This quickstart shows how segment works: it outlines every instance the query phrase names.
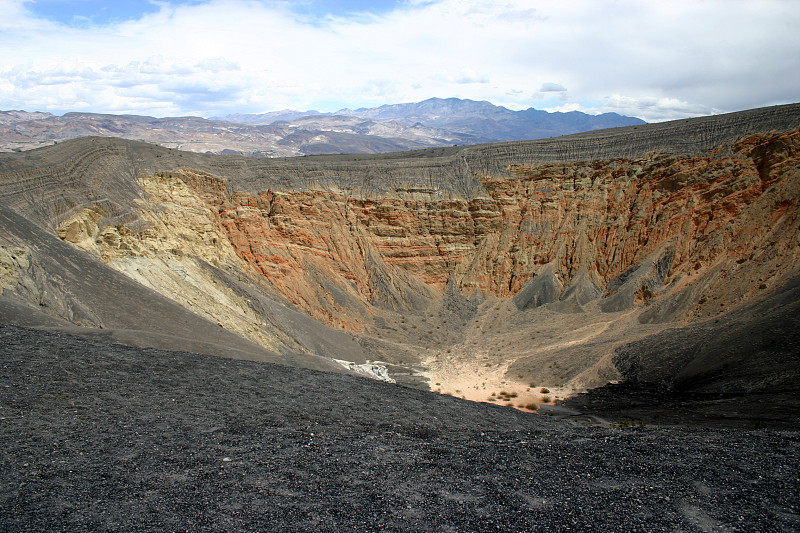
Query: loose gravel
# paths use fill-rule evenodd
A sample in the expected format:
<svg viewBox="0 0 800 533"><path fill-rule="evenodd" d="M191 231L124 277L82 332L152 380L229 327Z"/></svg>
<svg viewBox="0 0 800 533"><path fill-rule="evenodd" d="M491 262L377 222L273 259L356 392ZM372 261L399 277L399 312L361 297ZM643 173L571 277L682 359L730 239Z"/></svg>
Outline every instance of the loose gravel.
<svg viewBox="0 0 800 533"><path fill-rule="evenodd" d="M800 531L800 432L793 430L739 430L702 428L594 427L349 376L178 352L134 348L52 332L0 324L0 531L709 531Z"/></svg>

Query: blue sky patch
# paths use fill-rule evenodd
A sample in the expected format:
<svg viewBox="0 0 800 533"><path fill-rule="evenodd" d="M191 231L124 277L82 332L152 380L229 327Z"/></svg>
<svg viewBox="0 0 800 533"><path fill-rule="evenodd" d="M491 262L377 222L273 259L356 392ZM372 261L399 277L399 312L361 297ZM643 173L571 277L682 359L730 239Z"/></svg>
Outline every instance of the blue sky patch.
<svg viewBox="0 0 800 533"><path fill-rule="evenodd" d="M159 6L147 0L130 0L118 1L96 0L33 0L25 3L27 10L34 16L74 27L101 26L131 20L136 20L147 14L155 13L159 10ZM291 10L299 14L316 18L323 18L330 15L343 17L359 13L381 14L389 12L405 3L401 0L307 0L290 2L288 4ZM203 0L180 0L167 2L172 5L191 4L201 4Z"/></svg>
<svg viewBox="0 0 800 533"><path fill-rule="evenodd" d="M37 0L24 4L29 12L35 16L70 26L79 27L102 25L129 20L136 20L146 14L158 12L159 7L145 0L133 0L113 2L98 0Z"/></svg>
<svg viewBox="0 0 800 533"><path fill-rule="evenodd" d="M300 13L318 16L322 17L327 15L344 16L360 13L382 14L391 11L405 3L398 0L309 0L302 2L292 2L292 10Z"/></svg>

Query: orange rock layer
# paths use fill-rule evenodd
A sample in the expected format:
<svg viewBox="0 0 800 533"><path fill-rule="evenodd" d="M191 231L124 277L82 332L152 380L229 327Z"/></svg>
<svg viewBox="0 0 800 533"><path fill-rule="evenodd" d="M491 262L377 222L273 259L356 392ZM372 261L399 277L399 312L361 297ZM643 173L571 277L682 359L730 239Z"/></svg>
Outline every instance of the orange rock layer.
<svg viewBox="0 0 800 533"><path fill-rule="evenodd" d="M426 299L441 293L451 277L464 291L510 297L546 265L553 264L555 275L565 284L583 267L605 284L655 254L669 251L672 257L667 282L717 269L722 279L735 275L759 286L781 260L796 265L798 241L797 201L800 196L799 132L772 137L750 137L705 156L654 155L640 160L612 160L559 164L532 164L510 166L505 174L478 176L485 191L467 199L435 191L400 191L382 198L358 198L324 188L253 193L227 191L225 181L204 174L183 176L217 214L221 227L239 254L288 299L316 318L336 326L359 331L371 302L401 308L412 305L413 295ZM751 289L741 289L721 300L733 301ZM719 280L717 290L720 296L732 290ZM353 312L352 302L361 303L362 315ZM660 295L643 294L641 302Z"/></svg>

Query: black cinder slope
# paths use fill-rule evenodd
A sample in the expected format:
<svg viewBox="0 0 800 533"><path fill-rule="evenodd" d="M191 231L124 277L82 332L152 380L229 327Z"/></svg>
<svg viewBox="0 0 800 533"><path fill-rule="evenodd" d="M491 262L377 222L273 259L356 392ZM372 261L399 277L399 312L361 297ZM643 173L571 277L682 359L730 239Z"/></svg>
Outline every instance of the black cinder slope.
<svg viewBox="0 0 800 533"><path fill-rule="evenodd" d="M796 432L592 428L364 379L247 361L236 361L185 353L133 348L54 333L2 325L0 331L3 360L0 375L0 528L4 531L391 531L746 530L791 531L800 527L797 448L800 443Z"/></svg>

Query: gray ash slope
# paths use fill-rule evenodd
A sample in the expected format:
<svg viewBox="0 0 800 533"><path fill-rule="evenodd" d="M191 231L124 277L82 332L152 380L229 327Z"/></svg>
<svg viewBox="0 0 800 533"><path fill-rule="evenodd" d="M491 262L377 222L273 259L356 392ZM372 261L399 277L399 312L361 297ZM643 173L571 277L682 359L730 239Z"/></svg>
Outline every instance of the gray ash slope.
<svg viewBox="0 0 800 533"><path fill-rule="evenodd" d="M646 531L793 531L800 528L798 432L628 428L594 428L358 378L255 362L130 347L56 333L0 325L3 359L0 374L0 529L7 531L406 531Z"/></svg>
<svg viewBox="0 0 800 533"><path fill-rule="evenodd" d="M790 279L775 292L733 312L708 320L678 328L672 328L622 345L615 351L614 364L623 376L619 383L610 384L571 398L563 404L567 407L611 419L663 425L686 425L751 428L766 427L800 429L800 389L798 385L800 348L800 276Z"/></svg>
<svg viewBox="0 0 800 533"><path fill-rule="evenodd" d="M325 357L300 353L276 354L220 327L215 323L188 311L170 299L134 281L81 251L71 247L43 228L0 204L0 227L4 238L10 238L38 252L27 259L28 269L25 278L15 291L4 290L0 296L0 322L39 327L55 327L132 345L185 350L240 359L260 360L332 371L341 371L340 367ZM346 344L329 332L317 332L322 328L296 311L281 309L287 320L292 320L293 328L331 354L337 354L336 344ZM30 299L38 303L38 308L30 306Z"/></svg>

